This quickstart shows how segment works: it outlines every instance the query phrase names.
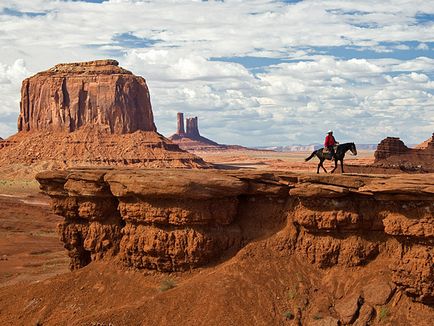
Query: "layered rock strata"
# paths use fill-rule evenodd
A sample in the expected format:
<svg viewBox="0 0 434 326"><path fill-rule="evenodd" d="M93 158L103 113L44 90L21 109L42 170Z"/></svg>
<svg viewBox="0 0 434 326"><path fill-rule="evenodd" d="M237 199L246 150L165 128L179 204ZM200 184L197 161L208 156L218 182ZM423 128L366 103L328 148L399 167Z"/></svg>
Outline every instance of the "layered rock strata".
<svg viewBox="0 0 434 326"><path fill-rule="evenodd" d="M396 168L397 167L404 171L429 172L434 172L434 134L433 137L429 139L415 148L408 148L399 138L393 137L388 137L382 140L378 145L374 154L375 158L375 165L379 166Z"/></svg>
<svg viewBox="0 0 434 326"><path fill-rule="evenodd" d="M24 80L22 85L20 111L18 122L18 133L1 142L0 147L0 166L6 167L24 163L34 166L36 170L41 166L56 168L64 168L73 166L112 165L122 166L126 165L144 167L208 167L206 163L198 157L183 150L156 132L148 87L144 79L120 67L116 60L99 60L88 62L61 64Z"/></svg>
<svg viewBox="0 0 434 326"><path fill-rule="evenodd" d="M418 149L434 149L434 132L431 137L422 143L416 146L415 148Z"/></svg>
<svg viewBox="0 0 434 326"><path fill-rule="evenodd" d="M146 131L156 131L153 118L149 93L145 80L118 66L118 62L114 60L100 60L88 62L65 64L59 64L48 70L37 74L23 81L21 92L20 114L18 120L18 131L36 131L73 132L87 125L105 126L111 133L124 134L139 130Z"/></svg>
<svg viewBox="0 0 434 326"><path fill-rule="evenodd" d="M284 173L154 170L96 170L92 169L41 173L37 177L43 191L52 197L54 210L65 219L60 228L61 237L70 255L72 268L84 267L90 261L104 258L120 260L125 266L166 271L183 271L210 263L232 254L254 239L268 237L267 245L275 250L297 256L321 269L357 267L367 266L378 261L392 275L393 287L397 287L413 299L430 305L434 304L434 176L353 176L309 175Z"/></svg>
<svg viewBox="0 0 434 326"><path fill-rule="evenodd" d="M374 154L376 162L377 161L382 160L394 155L399 155L404 154L409 152L410 150L404 143L404 142L397 137L388 137L384 139L378 144L378 145L376 150Z"/></svg>
<svg viewBox="0 0 434 326"><path fill-rule="evenodd" d="M220 144L200 135L198 124L198 117L191 117L185 119L186 130L184 130L184 114L179 112L177 115L177 129L176 133L169 137L170 140L180 146L180 148L191 151L200 150L224 150L230 148L230 146Z"/></svg>

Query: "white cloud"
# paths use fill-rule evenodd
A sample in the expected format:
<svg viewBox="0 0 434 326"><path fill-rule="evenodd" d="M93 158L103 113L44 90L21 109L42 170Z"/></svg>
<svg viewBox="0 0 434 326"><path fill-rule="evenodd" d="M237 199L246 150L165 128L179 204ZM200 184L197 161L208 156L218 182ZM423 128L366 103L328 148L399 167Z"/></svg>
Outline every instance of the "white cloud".
<svg viewBox="0 0 434 326"><path fill-rule="evenodd" d="M9 135L16 131L16 118L19 111L20 91L22 80L29 75L29 71L26 68L24 61L22 59L18 59L11 65L0 63L0 99L1 97L0 106L0 136L4 137Z"/></svg>
<svg viewBox="0 0 434 326"><path fill-rule="evenodd" d="M322 140L323 129L333 127L342 138L364 142L377 142L389 133L404 136L412 143L427 137L420 132L434 128L433 111L434 59L430 59L429 44L434 41L434 24L418 23L416 14L434 14L434 2L421 0L367 1L311 0L289 5L272 0L232 1L154 1L112 0L99 4L80 2L40 0L28 1L4 0L0 5L0 11L6 8L25 13L46 12L45 16L16 16L0 14L0 96L2 100L0 107L1 137L11 132L18 109L20 83L29 73L20 59L24 59L30 71L34 72L48 68L59 62L82 61L110 57L117 58L126 68L145 77L149 85L158 129L167 134L174 130L176 110L199 116L203 134L218 141L253 145L295 142L304 143ZM356 49L366 49L382 54L383 59L338 59L330 54L319 56L318 51L331 46L350 46ZM291 59L295 61L276 63L261 70L249 70L237 63L213 61L209 58L245 56ZM403 61L392 55L394 50L413 51L406 41L418 44L416 50L426 50L426 56Z"/></svg>
<svg viewBox="0 0 434 326"><path fill-rule="evenodd" d="M416 48L416 49L421 50L429 50L429 46L428 45L424 43L420 43Z"/></svg>

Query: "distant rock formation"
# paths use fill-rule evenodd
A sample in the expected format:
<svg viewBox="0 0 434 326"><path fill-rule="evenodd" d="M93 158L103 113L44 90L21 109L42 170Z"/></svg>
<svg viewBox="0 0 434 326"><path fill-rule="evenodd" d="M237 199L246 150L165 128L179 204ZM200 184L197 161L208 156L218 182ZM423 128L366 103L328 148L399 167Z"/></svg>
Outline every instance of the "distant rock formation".
<svg viewBox="0 0 434 326"><path fill-rule="evenodd" d="M385 167L397 167L407 171L415 171L430 172L434 171L434 133L431 138L414 148L408 148L398 137L388 137L384 139L378 144L377 149L374 154L375 160L375 164Z"/></svg>
<svg viewBox="0 0 434 326"><path fill-rule="evenodd" d="M149 93L145 80L118 66L118 62L114 60L100 60L96 61L67 64L59 64L52 68L24 80L22 85L21 96L20 114L18 120L18 131L40 131L73 132L87 125L105 126L111 133L121 134L130 133L138 130L147 131L156 131L153 119Z"/></svg>
<svg viewBox="0 0 434 326"><path fill-rule="evenodd" d="M228 149L230 146L220 144L200 135L198 124L198 117L194 117L186 118L185 122L186 130L184 130L184 114L180 112L177 115L177 132L168 138L174 143L179 145L179 147L185 150L221 150Z"/></svg>
<svg viewBox="0 0 434 326"><path fill-rule="evenodd" d="M417 149L430 149L434 148L434 132L431 137L422 143L414 147Z"/></svg>
<svg viewBox="0 0 434 326"><path fill-rule="evenodd" d="M20 112L18 120L18 133L1 142L0 151L0 166L6 167L16 163L35 164L43 163L45 168L54 168L75 166L112 165L125 165L143 167L204 167L208 166L202 159L184 151L156 132L148 88L144 79L118 66L118 62L114 60L100 60L88 62L61 64L24 80L22 86Z"/></svg>
<svg viewBox="0 0 434 326"><path fill-rule="evenodd" d="M377 161L388 158L389 157L395 155L399 155L403 154L408 153L410 149L397 137L388 137L384 139L378 144L377 149L374 154L375 160Z"/></svg>
<svg viewBox="0 0 434 326"><path fill-rule="evenodd" d="M185 135L184 122L184 117L183 113L177 113L177 130L176 134L179 135Z"/></svg>

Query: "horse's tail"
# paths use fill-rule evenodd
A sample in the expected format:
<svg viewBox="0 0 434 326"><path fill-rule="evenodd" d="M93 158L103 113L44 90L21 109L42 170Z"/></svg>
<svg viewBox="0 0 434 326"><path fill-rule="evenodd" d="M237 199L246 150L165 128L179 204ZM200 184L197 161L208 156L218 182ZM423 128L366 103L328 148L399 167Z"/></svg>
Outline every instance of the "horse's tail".
<svg viewBox="0 0 434 326"><path fill-rule="evenodd" d="M317 151L313 151L311 155L309 157L305 158L305 160L306 162L313 158L315 156L316 152Z"/></svg>

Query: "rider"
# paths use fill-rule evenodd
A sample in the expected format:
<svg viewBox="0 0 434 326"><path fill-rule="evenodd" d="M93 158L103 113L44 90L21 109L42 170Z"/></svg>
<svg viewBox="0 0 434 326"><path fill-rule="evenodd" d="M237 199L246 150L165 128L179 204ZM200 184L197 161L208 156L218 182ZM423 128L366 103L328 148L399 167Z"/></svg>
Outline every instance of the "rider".
<svg viewBox="0 0 434 326"><path fill-rule="evenodd" d="M332 155L333 158L335 155L335 153L334 146L338 144L333 135L333 131L331 130L329 130L325 139L324 145L329 151Z"/></svg>

